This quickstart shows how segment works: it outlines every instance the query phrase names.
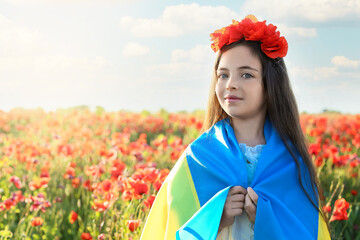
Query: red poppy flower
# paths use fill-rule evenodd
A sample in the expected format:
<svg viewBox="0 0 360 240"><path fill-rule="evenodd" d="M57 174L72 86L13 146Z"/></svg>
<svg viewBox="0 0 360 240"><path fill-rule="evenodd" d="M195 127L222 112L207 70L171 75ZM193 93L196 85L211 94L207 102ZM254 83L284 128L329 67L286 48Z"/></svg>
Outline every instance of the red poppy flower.
<svg viewBox="0 0 360 240"><path fill-rule="evenodd" d="M84 240L92 240L92 237L90 233L82 233L81 235L81 239Z"/></svg>
<svg viewBox="0 0 360 240"><path fill-rule="evenodd" d="M80 186L80 179L79 178L75 178L73 179L72 180L72 187L77 188Z"/></svg>
<svg viewBox="0 0 360 240"><path fill-rule="evenodd" d="M356 172L352 172L350 175L351 178L358 178L358 173Z"/></svg>
<svg viewBox="0 0 360 240"><path fill-rule="evenodd" d="M132 200L133 194L130 190L125 190L122 194L122 198L125 202L126 201Z"/></svg>
<svg viewBox="0 0 360 240"><path fill-rule="evenodd" d="M40 178L49 178L50 176L48 171L42 171L40 175Z"/></svg>
<svg viewBox="0 0 360 240"><path fill-rule="evenodd" d="M71 210L69 221L72 225L78 218L78 214L76 212L72 211Z"/></svg>
<svg viewBox="0 0 360 240"><path fill-rule="evenodd" d="M31 197L26 200L28 202L32 202L32 205L30 207L30 211L34 211L41 210L43 212L45 212L47 208L51 206L51 203L49 201L45 200L45 197L41 194L36 195L38 196L29 196Z"/></svg>
<svg viewBox="0 0 360 240"><path fill-rule="evenodd" d="M230 28L229 31L228 42L224 44L230 44L243 38L243 36L244 26L240 24L236 21L233 20L233 24L228 27ZM223 30L226 31L226 30L227 29Z"/></svg>
<svg viewBox="0 0 360 240"><path fill-rule="evenodd" d="M265 21L261 22L257 22L253 23L251 20L247 20L247 25L244 30L243 35L244 35L246 40L251 41L261 41L264 37L266 26Z"/></svg>
<svg viewBox="0 0 360 240"><path fill-rule="evenodd" d="M146 182L148 183L152 183L153 182L157 179L159 170L158 170L154 168L142 168L144 169L139 169L130 177L134 179L141 179Z"/></svg>
<svg viewBox="0 0 360 240"><path fill-rule="evenodd" d="M100 240L105 240L106 235L103 233L99 235L97 239Z"/></svg>
<svg viewBox="0 0 360 240"><path fill-rule="evenodd" d="M144 204L147 208L151 208L153 203L155 199L155 195L152 195L148 197L148 199L144 200L143 204L144 202Z"/></svg>
<svg viewBox="0 0 360 240"><path fill-rule="evenodd" d="M76 162L72 161L69 163L69 167L75 168L76 166Z"/></svg>
<svg viewBox="0 0 360 240"><path fill-rule="evenodd" d="M107 180L105 180L101 183L101 187L102 191L106 192L110 191L111 187L112 189L112 185L111 181Z"/></svg>
<svg viewBox="0 0 360 240"><path fill-rule="evenodd" d="M318 167L320 167L323 163L323 157L321 156L317 156L315 161L315 165Z"/></svg>
<svg viewBox="0 0 360 240"><path fill-rule="evenodd" d="M358 194L358 191L357 191L353 189L352 188L351 193L354 197L355 196Z"/></svg>
<svg viewBox="0 0 360 240"><path fill-rule="evenodd" d="M339 167L344 166L348 163L349 156L347 155L343 155L341 156L334 156L333 159L333 164Z"/></svg>
<svg viewBox="0 0 360 240"><path fill-rule="evenodd" d="M141 180L136 181L133 185L132 183L132 187L134 188L134 193L135 197L139 199L141 198L143 194L147 194L149 191L149 187L146 183Z"/></svg>
<svg viewBox="0 0 360 240"><path fill-rule="evenodd" d="M43 225L43 219L40 217L36 217L32 219L31 224L33 226L39 226Z"/></svg>
<svg viewBox="0 0 360 240"><path fill-rule="evenodd" d="M288 49L288 45L286 40L284 37L280 37L280 32L275 30L277 27L271 24L266 25L266 21L259 22L254 15L249 15L240 22L233 20L230 25L217 30L210 34L211 40L212 42L211 47L215 52L221 49L225 45L231 44L233 42L240 40L244 38L248 41L261 41L261 48L265 54L269 57L274 59L279 57L281 58L286 56Z"/></svg>
<svg viewBox="0 0 360 240"><path fill-rule="evenodd" d="M133 232L139 227L140 223L141 220L128 220L127 223L127 225L130 231Z"/></svg>
<svg viewBox="0 0 360 240"><path fill-rule="evenodd" d="M89 167L87 166L85 166L85 174L88 176L92 176L98 178L105 172L105 170L103 166L95 165L93 165ZM74 174L75 176L75 173Z"/></svg>
<svg viewBox="0 0 360 240"><path fill-rule="evenodd" d="M327 213L331 213L331 206L327 205L323 207L323 211Z"/></svg>
<svg viewBox="0 0 360 240"><path fill-rule="evenodd" d="M286 56L288 49L288 44L285 38L283 37L278 38L278 36L273 36L272 38L261 44L261 48L265 54L271 58L275 58L279 57L281 58Z"/></svg>
<svg viewBox="0 0 360 240"><path fill-rule="evenodd" d="M48 178L41 178L39 179L35 179L29 183L29 186L30 190L34 191L35 190L41 188L46 188L48 185L48 183L50 179Z"/></svg>
<svg viewBox="0 0 360 240"><path fill-rule="evenodd" d="M309 154L312 155L318 155L320 153L321 149L321 145L318 143L312 143L311 145L310 143L309 150Z"/></svg>
<svg viewBox="0 0 360 240"><path fill-rule="evenodd" d="M165 179L168 175L170 172L170 170L166 168L165 168L161 170L158 176L158 179L162 180L166 180Z"/></svg>
<svg viewBox="0 0 360 240"><path fill-rule="evenodd" d="M4 202L4 206L7 208L5 209L10 209L14 206L16 205L16 201L14 199L10 198L6 199Z"/></svg>
<svg viewBox="0 0 360 240"><path fill-rule="evenodd" d="M14 183L15 187L19 189L22 188L22 185L20 180L19 177L15 176L11 176L9 181L12 183Z"/></svg>
<svg viewBox="0 0 360 240"><path fill-rule="evenodd" d="M333 213L331 217L330 221L339 220L347 220L348 218L347 214L347 210L349 207L349 203L343 198L342 198L335 201Z"/></svg>
<svg viewBox="0 0 360 240"><path fill-rule="evenodd" d="M183 149L178 147L174 149L172 153L171 151L171 160L175 161L178 160L181 155L183 151Z"/></svg>
<svg viewBox="0 0 360 240"><path fill-rule="evenodd" d="M16 202L23 201L24 199L24 198L21 191L17 191L13 193L12 192L12 197Z"/></svg>
<svg viewBox="0 0 360 240"><path fill-rule="evenodd" d="M94 200L94 207L93 207L96 211L100 211L100 212L104 211L109 207L109 203L108 201L98 200Z"/></svg>
<svg viewBox="0 0 360 240"><path fill-rule="evenodd" d="M89 179L87 180L83 183L83 187L90 191L93 191L94 189L92 186L92 184L90 180Z"/></svg>
<svg viewBox="0 0 360 240"><path fill-rule="evenodd" d="M71 179L75 177L75 169L71 167L68 167L66 170L65 174L62 176L66 179Z"/></svg>
<svg viewBox="0 0 360 240"><path fill-rule="evenodd" d="M119 160L114 160L113 163L113 167L111 169L111 179L115 180L119 179L117 178L122 175L124 170L126 167L125 163L124 163Z"/></svg>
<svg viewBox="0 0 360 240"><path fill-rule="evenodd" d="M357 167L359 165L359 161L357 160L352 161L350 163L350 167L353 168Z"/></svg>
<svg viewBox="0 0 360 240"><path fill-rule="evenodd" d="M60 153L66 156L71 156L74 152L74 148L73 146L69 144L64 144L66 145L59 145L57 151L58 149L58 153Z"/></svg>

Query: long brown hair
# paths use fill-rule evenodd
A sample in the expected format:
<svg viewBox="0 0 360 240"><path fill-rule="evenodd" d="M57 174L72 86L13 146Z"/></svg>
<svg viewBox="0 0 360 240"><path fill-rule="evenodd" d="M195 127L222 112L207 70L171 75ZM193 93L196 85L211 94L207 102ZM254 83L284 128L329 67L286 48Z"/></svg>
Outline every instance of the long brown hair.
<svg viewBox="0 0 360 240"><path fill-rule="evenodd" d="M226 45L221 49L216 58L210 89L207 108L205 115L204 123L200 133L202 133L211 128L217 122L229 116L222 108L217 98L215 91L217 80L217 71L222 54L232 48L241 45L249 46L253 55L259 58L262 65L262 79L265 92L265 101L267 105L267 114L272 124L279 134L289 152L295 161L298 172L298 180L303 190L313 205L324 219L330 232L327 216L323 212L322 208L323 204L322 200L324 199L314 165L308 152L308 144L302 131L299 119L299 113L295 97L292 90L284 60L282 58L276 59L272 59L265 55L261 49L260 42L252 41L245 41L243 38L242 40ZM300 163L295 150L297 150L306 165L310 177L312 193L308 193L304 187L301 175ZM309 195L316 196L316 188L318 191L319 197L321 201L319 202L317 198L314 199ZM296 149L292 149L286 140L288 139L293 143ZM318 203L318 208L316 205Z"/></svg>

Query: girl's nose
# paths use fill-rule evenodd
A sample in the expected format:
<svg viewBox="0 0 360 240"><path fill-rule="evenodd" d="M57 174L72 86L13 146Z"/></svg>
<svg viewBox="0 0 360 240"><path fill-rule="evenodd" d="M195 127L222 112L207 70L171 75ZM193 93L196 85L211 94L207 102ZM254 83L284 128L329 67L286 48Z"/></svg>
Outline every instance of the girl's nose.
<svg viewBox="0 0 360 240"><path fill-rule="evenodd" d="M235 81L234 82L235 78L234 80L233 77L229 77L229 78L226 84L226 88L227 90L232 89L236 89L237 87Z"/></svg>

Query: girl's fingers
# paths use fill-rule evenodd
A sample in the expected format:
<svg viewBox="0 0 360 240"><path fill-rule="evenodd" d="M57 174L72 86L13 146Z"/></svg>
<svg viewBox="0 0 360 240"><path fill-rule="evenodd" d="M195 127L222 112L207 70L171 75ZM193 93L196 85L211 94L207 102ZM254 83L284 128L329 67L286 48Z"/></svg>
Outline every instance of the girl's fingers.
<svg viewBox="0 0 360 240"><path fill-rule="evenodd" d="M229 190L229 194L231 195L238 194L245 194L247 193L246 189L241 186L234 186Z"/></svg>
<svg viewBox="0 0 360 240"><path fill-rule="evenodd" d="M244 207L244 202L233 202L231 205L231 209L243 209Z"/></svg>
<svg viewBox="0 0 360 240"><path fill-rule="evenodd" d="M248 193L245 197L245 203L244 208L248 210L246 211L255 212L254 210L256 209L256 206L252 201Z"/></svg>
<svg viewBox="0 0 360 240"><path fill-rule="evenodd" d="M258 196L255 192L251 187L248 187L247 190L247 192L252 202L256 205L257 205L258 197Z"/></svg>
<svg viewBox="0 0 360 240"><path fill-rule="evenodd" d="M244 208L247 214L250 221L250 222L254 223L255 221L256 211L256 207L252 201L251 200L249 194L247 194L245 198L245 206Z"/></svg>
<svg viewBox="0 0 360 240"><path fill-rule="evenodd" d="M232 210L233 217L234 216L241 215L243 212L243 210L241 209L236 209Z"/></svg>
<svg viewBox="0 0 360 240"><path fill-rule="evenodd" d="M236 194L231 196L231 201L234 202L244 202L245 200L245 194Z"/></svg>

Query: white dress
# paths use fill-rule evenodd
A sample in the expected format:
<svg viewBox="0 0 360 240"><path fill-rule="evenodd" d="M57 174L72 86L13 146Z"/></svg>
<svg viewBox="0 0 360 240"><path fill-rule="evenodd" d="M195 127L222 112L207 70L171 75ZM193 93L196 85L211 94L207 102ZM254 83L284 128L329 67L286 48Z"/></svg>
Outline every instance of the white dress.
<svg viewBox="0 0 360 240"><path fill-rule="evenodd" d="M222 231L218 233L216 240L254 240L254 225L249 220L245 210L241 215L235 217L234 223L231 225L222 229ZM240 148L243 154L244 158L247 168L248 184L250 185L252 181L257 165L260 154L264 145L257 145L253 147L248 146L243 143L239 143Z"/></svg>

